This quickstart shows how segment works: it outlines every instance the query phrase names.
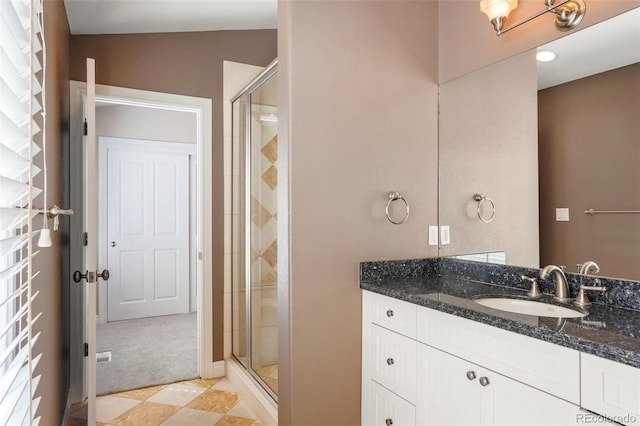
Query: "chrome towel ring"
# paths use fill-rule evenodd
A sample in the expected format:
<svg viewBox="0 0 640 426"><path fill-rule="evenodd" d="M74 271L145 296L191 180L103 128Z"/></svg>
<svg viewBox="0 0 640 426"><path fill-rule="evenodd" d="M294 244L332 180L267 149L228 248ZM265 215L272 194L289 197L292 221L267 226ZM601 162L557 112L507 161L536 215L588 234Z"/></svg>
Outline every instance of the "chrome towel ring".
<svg viewBox="0 0 640 426"><path fill-rule="evenodd" d="M477 203L477 213L478 217L482 222L487 223L491 222L495 216L495 204L492 199L483 195L479 194L475 194L474 199ZM482 216L481 209L482 205L486 202L490 203L491 207L491 212L490 217L486 218Z"/></svg>
<svg viewBox="0 0 640 426"><path fill-rule="evenodd" d="M398 192L394 191L394 192L389 193L388 200L385 211L387 219L393 224L398 225L403 224L408 219L409 215L409 211L410 211L408 203L402 195ZM392 219L389 211L391 203L400 199L404 203L406 210L406 212L402 220L396 221Z"/></svg>

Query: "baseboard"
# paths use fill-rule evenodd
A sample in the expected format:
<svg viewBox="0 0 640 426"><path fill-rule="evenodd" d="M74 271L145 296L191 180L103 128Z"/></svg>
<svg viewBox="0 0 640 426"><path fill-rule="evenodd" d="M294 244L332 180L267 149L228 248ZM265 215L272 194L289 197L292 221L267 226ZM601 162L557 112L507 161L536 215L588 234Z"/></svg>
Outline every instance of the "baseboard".
<svg viewBox="0 0 640 426"><path fill-rule="evenodd" d="M67 397L63 414L61 426L65 426L68 425L70 412L71 404L71 389L69 389Z"/></svg>
<svg viewBox="0 0 640 426"><path fill-rule="evenodd" d="M226 361L227 378L240 395L242 401L246 403L251 411L256 415L258 421L265 426L278 426L278 408L277 404L256 382L233 358L228 358Z"/></svg>
<svg viewBox="0 0 640 426"><path fill-rule="evenodd" d="M226 373L225 361L217 361L215 362L210 362L203 365L201 376L203 378L212 378L225 377Z"/></svg>

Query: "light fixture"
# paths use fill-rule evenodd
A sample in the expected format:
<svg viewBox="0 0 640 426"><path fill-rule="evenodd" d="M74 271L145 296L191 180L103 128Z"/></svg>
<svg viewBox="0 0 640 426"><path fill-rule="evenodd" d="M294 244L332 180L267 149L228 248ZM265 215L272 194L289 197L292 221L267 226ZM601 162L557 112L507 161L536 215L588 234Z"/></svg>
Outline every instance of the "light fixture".
<svg viewBox="0 0 640 426"><path fill-rule="evenodd" d="M536 57L537 61L542 62L550 62L556 59L556 54L553 52L549 50L541 50L536 53Z"/></svg>
<svg viewBox="0 0 640 426"><path fill-rule="evenodd" d="M586 6L583 0L560 0L556 5L554 0L543 0L546 8L521 21L504 28L505 24L510 12L517 7L517 0L480 0L480 10L487 15L495 30L498 36L504 33L536 18L548 12L554 13L556 16L555 23L558 30L563 31L567 31L578 25L582 20L586 11Z"/></svg>

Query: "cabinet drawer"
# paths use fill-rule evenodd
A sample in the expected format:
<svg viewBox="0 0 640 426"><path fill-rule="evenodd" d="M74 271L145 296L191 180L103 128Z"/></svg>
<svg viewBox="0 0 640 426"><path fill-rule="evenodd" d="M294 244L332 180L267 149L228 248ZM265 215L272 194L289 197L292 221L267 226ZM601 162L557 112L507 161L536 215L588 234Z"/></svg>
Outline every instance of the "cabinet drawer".
<svg viewBox="0 0 640 426"><path fill-rule="evenodd" d="M578 405L580 401L580 355L577 351L501 329L423 307L419 307L417 314L417 340L514 379Z"/></svg>
<svg viewBox="0 0 640 426"><path fill-rule="evenodd" d="M364 306L368 306L370 311L368 312L370 321L381 326L412 338L415 338L416 332L416 315L417 305L366 291L364 291L363 297L368 299L364 301Z"/></svg>
<svg viewBox="0 0 640 426"><path fill-rule="evenodd" d="M416 341L375 325L371 325L371 336L369 348L370 377L374 380L402 397L411 403L415 403L416 381Z"/></svg>
<svg viewBox="0 0 640 426"><path fill-rule="evenodd" d="M415 407L403 399L373 381L370 388L369 410L368 411L369 419L363 418L363 425L370 426L385 426L389 425L398 426L415 426Z"/></svg>
<svg viewBox="0 0 640 426"><path fill-rule="evenodd" d="M582 407L593 412L606 416L619 423L633 425L640 425L640 369L618 363L591 355L581 353Z"/></svg>

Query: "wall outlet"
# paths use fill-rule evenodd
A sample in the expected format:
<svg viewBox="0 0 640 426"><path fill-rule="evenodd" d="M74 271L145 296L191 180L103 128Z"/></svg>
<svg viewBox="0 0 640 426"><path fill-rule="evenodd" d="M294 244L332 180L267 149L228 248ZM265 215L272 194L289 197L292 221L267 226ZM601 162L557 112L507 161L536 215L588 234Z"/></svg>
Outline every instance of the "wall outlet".
<svg viewBox="0 0 640 426"><path fill-rule="evenodd" d="M429 226L428 229L428 245L431 246L437 246L438 244L438 226Z"/></svg>
<svg viewBox="0 0 640 426"><path fill-rule="evenodd" d="M440 237L441 245L446 245L450 244L450 230L449 226L441 226L440 229Z"/></svg>
<svg viewBox="0 0 640 426"><path fill-rule="evenodd" d="M569 208L556 208L556 221L569 221Z"/></svg>

